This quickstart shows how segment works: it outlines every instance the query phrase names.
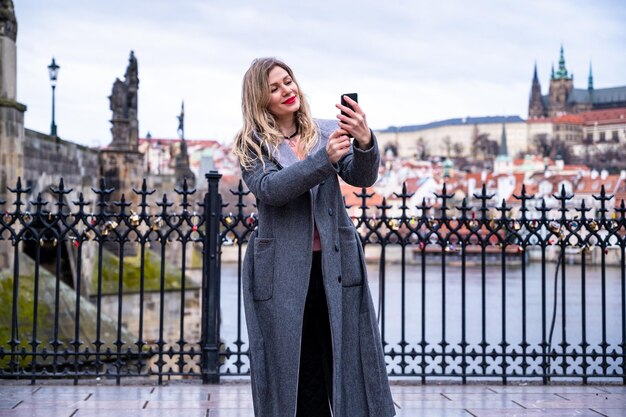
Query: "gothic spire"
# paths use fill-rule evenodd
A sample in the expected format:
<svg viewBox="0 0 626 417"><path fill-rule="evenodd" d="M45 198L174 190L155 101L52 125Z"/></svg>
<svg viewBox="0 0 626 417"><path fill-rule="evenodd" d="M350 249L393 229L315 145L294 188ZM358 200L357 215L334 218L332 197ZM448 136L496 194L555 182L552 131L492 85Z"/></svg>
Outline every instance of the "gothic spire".
<svg viewBox="0 0 626 417"><path fill-rule="evenodd" d="M589 68L588 85L588 91L592 92L594 88L593 86L593 82L592 67L591 60L590 62Z"/></svg>
<svg viewBox="0 0 626 417"><path fill-rule="evenodd" d="M538 76L537 71L537 65L536 61L535 61L531 91L529 102L529 118L540 118L546 116L546 111L541 92L541 87Z"/></svg>
<svg viewBox="0 0 626 417"><path fill-rule="evenodd" d="M505 123L503 123L502 126L502 130L500 146L499 151L499 156L504 157L508 157L508 151L507 140L506 136Z"/></svg>
<svg viewBox="0 0 626 417"><path fill-rule="evenodd" d="M559 66L557 74L557 78L560 79L567 79L568 77L568 72L565 65L564 50L563 46L561 45L560 51Z"/></svg>
<svg viewBox="0 0 626 417"><path fill-rule="evenodd" d="M554 65L552 62L551 71L551 80L554 80L556 78L555 75Z"/></svg>

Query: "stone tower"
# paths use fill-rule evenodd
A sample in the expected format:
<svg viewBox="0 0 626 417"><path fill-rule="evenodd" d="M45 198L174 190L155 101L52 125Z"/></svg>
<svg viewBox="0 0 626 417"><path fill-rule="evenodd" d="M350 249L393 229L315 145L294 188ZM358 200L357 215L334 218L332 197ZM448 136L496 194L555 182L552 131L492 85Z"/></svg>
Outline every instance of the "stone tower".
<svg viewBox="0 0 626 417"><path fill-rule="evenodd" d="M7 199L6 186L15 186L17 177L23 175L24 114L26 107L16 101L17 71L16 49L17 23L12 0L0 0L0 129L0 199Z"/></svg>
<svg viewBox="0 0 626 417"><path fill-rule="evenodd" d="M144 174L143 165L143 156L138 149L138 89L139 85L138 70L138 64L133 52L131 51L124 81L116 79L113 85L112 92L109 97L112 114L111 125L112 141L101 153L101 168L107 187L116 188L111 198L115 200L119 200L123 192L129 201L137 197L132 192L132 187L139 188Z"/></svg>
<svg viewBox="0 0 626 417"><path fill-rule="evenodd" d="M549 107L548 117L560 116L569 112L568 99L573 89L573 76L569 75L565 65L564 52L562 45L560 51L559 67L557 73L552 75L550 82L549 95L548 99L549 103L548 107Z"/></svg>
<svg viewBox="0 0 626 417"><path fill-rule="evenodd" d="M1 209L10 211L13 195L8 193L7 187L15 187L18 176L23 176L24 168L23 160L24 150L24 113L27 107L17 102L16 88L17 84L17 67L16 52L17 24L12 0L0 0L0 200L6 200L6 204ZM9 266L10 258L4 246L6 242L0 242L0 269Z"/></svg>
<svg viewBox="0 0 626 417"><path fill-rule="evenodd" d="M541 92L541 88L538 77L537 72L537 66L535 62L534 73L532 82L531 93L529 103L529 111L528 118L541 118L547 116L547 112L542 97Z"/></svg>

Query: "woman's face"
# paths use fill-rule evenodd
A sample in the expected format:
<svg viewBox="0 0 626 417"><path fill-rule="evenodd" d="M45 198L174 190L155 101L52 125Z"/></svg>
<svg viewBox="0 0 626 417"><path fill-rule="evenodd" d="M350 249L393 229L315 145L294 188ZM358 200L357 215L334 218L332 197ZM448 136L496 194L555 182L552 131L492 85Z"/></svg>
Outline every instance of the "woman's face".
<svg viewBox="0 0 626 417"><path fill-rule="evenodd" d="M268 79L270 94L268 109L278 120L287 116L292 115L300 108L299 91L296 83L285 69L279 66L274 66L270 71L268 75Z"/></svg>

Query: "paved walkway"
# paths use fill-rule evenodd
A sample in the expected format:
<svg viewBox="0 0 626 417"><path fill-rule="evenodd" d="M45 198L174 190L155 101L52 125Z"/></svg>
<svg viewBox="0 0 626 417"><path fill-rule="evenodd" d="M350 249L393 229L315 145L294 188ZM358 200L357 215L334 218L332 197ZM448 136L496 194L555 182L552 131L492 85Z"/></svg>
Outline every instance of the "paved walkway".
<svg viewBox="0 0 626 417"><path fill-rule="evenodd" d="M81 385L75 386L65 381L44 383L32 386L22 382L0 381L0 416L25 417L116 417L120 416L157 417L253 417L250 384L245 382L230 382L217 385L202 385L198 383L175 382L162 386L154 386L138 384L117 386L113 385L88 385L81 381ZM610 385L577 386L567 385L542 386L538 385L454 385L446 384L412 385L392 383L393 398L398 405L397 417L440 417L561 416L601 416L626 417L626 386Z"/></svg>

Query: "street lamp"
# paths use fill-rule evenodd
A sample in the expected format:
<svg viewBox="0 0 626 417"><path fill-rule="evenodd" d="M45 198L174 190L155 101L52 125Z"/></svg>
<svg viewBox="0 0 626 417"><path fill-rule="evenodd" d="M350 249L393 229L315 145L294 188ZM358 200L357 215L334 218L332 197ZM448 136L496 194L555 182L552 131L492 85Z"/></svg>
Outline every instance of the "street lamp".
<svg viewBox="0 0 626 417"><path fill-rule="evenodd" d="M150 132L148 131L146 136L147 144L146 156L147 162L147 173L149 174L151 173L151 169L150 150L152 146L152 141L151 143L152 136Z"/></svg>
<svg viewBox="0 0 626 417"><path fill-rule="evenodd" d="M55 91L57 80L58 74L60 67L56 63L54 58L52 58L52 63L48 66L49 76L50 80L52 89L52 113L51 132L51 136L56 137L57 135L57 127L55 123Z"/></svg>

